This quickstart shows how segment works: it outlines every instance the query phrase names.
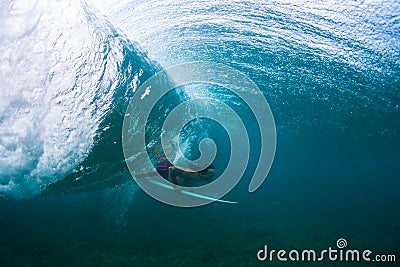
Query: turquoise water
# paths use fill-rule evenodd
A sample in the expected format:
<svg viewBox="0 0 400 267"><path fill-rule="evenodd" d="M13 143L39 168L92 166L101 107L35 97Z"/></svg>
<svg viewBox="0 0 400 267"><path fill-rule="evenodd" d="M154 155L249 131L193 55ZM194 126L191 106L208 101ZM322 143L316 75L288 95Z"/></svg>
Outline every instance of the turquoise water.
<svg viewBox="0 0 400 267"><path fill-rule="evenodd" d="M1 72L0 111L0 266L258 266L262 265L331 266L341 262L308 263L258 262L256 254L265 244L272 249L322 249L335 246L338 238L345 238L350 249L370 249L375 254L395 254L399 260L399 225L400 71L400 5L395 1L350 1L318 2L274 1L263 3L256 1L155 1L100 1L23 4L8 1L1 4L0 22L8 26L0 31ZM162 122L169 110L181 102L201 96L208 96L228 104L241 116L249 132L251 151L248 167L241 181L224 199L238 201L236 205L212 204L198 208L187 209L168 206L151 198L134 183L124 161L121 140L122 124L129 101L137 88L154 73L173 65L192 61L206 61L226 64L239 70L252 79L262 91L274 115L277 131L276 157L267 179L255 193L248 193L247 189L259 157L260 144L258 127L247 105L234 94L221 88L198 86L181 88L164 98L152 114L145 133L149 152L155 160ZM201 119L185 127L181 140L187 157L196 158L199 154L197 146L202 138L209 137L215 140L219 151L214 163L219 174L228 165L230 148L226 132L216 123ZM346 266L363 266L367 263L349 262Z"/></svg>

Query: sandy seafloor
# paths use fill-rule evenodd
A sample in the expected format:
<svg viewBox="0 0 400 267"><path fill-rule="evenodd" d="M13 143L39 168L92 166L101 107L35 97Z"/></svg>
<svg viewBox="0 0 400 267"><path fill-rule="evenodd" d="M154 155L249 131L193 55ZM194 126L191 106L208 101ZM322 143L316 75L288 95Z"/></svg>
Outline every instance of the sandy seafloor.
<svg viewBox="0 0 400 267"><path fill-rule="evenodd" d="M73 0L56 2L50 0L25 6L16 0L1 3L0 23L7 26L0 30L0 82L0 266L287 266L397 266L400 259L400 137L400 6L398 1L264 1L241 0L223 1L90 1L86 3ZM205 96L225 102L236 108L250 131L251 156L248 170L240 182L224 199L239 202L235 204L215 203L196 208L177 208L158 202L139 189L128 172L122 155L121 126L127 104L137 87L158 70L190 61L205 61L225 64L239 70L253 80L268 101L276 122L277 135L276 156L268 177L256 192L248 194L248 187L258 156L259 143L254 118L247 113L245 103L229 92L210 89L187 91L186 99ZM257 252L263 248L293 250L335 248L339 238L347 239L347 249L371 250L374 254L391 254L397 257L395 263L337 262L303 262L257 261ZM180 140L196 147L198 140L208 136L219 137L217 173L226 165L229 148L228 140L215 125L200 123L186 127L188 140ZM160 110L150 118L148 141L156 137L165 108L185 100L178 93L163 101ZM81 178L79 189L74 191L75 178ZM39 195L42 187L54 188Z"/></svg>

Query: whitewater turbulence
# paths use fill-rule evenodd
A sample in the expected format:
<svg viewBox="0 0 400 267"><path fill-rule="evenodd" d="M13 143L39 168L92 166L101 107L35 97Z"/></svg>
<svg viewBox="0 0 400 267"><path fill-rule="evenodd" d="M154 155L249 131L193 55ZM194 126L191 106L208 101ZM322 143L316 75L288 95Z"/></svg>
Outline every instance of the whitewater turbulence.
<svg viewBox="0 0 400 267"><path fill-rule="evenodd" d="M97 137L103 129L99 130L107 115L116 109L116 98L124 99L137 86L144 71L142 65L131 66L123 73L119 71L122 65L127 63L128 54L135 56L134 48L109 25L105 20L94 15L90 8L78 1L6 1L1 3L0 28L0 108L0 197L26 198L37 194L49 185L76 171L91 152Z"/></svg>

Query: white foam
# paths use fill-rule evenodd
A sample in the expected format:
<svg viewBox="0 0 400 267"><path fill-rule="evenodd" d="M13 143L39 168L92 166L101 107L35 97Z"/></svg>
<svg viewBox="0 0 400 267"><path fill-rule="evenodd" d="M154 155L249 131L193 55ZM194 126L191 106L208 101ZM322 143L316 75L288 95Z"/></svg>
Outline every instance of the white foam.
<svg viewBox="0 0 400 267"><path fill-rule="evenodd" d="M112 62L123 58L118 41L110 38L110 31L103 25L92 25L79 1L74 0L68 1L3 1L1 4L0 23L4 26L0 28L0 103L0 196L16 198L25 198L37 194L41 189L68 174L82 162L90 151L99 125L108 109L113 96L113 83L117 82L116 63Z"/></svg>

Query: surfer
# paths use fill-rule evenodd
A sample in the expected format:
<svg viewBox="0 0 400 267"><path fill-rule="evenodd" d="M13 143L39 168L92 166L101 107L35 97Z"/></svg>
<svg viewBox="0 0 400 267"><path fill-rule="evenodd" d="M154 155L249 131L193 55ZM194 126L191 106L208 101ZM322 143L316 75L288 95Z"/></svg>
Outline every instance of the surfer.
<svg viewBox="0 0 400 267"><path fill-rule="evenodd" d="M212 182L215 174L215 168L211 165L204 169L196 172L192 170L188 169L179 168L175 166L171 165L168 170L168 178L167 178L170 182L180 186L191 187L204 185Z"/></svg>
<svg viewBox="0 0 400 267"><path fill-rule="evenodd" d="M194 171L190 169L180 168L171 164L167 159L158 163L156 169L158 174L162 176L165 179L178 186L191 187L197 186L201 186L212 182L215 174L215 168L211 165L200 171ZM139 173L135 176L138 178L142 178L156 174L157 173Z"/></svg>

